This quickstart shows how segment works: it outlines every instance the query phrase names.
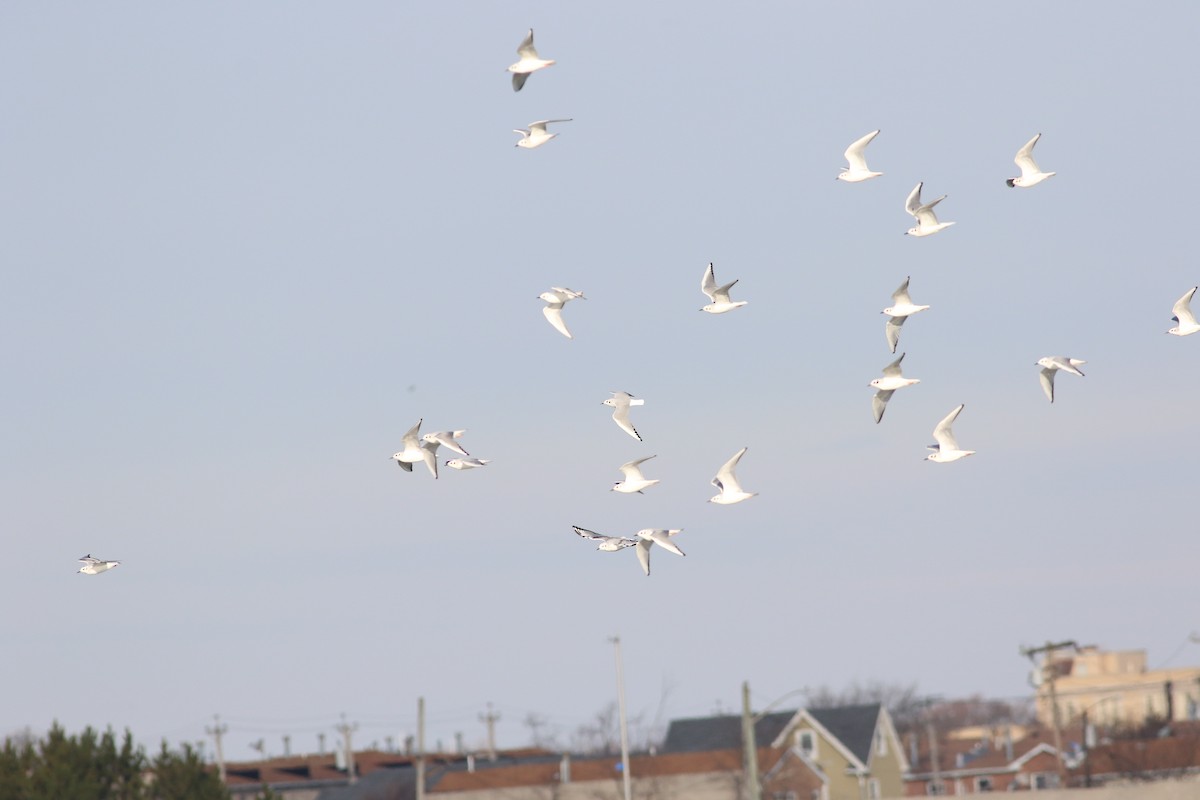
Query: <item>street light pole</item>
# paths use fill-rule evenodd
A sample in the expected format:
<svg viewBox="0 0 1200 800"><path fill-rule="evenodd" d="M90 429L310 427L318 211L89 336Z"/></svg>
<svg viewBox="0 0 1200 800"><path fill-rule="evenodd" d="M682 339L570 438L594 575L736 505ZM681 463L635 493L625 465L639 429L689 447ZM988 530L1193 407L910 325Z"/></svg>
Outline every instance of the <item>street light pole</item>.
<svg viewBox="0 0 1200 800"><path fill-rule="evenodd" d="M618 702L622 765L624 800L632 800L632 794L625 696L620 640L619 636L609 637L614 644L618 693Z"/></svg>
<svg viewBox="0 0 1200 800"><path fill-rule="evenodd" d="M747 800L761 800L761 790L758 767L756 738L754 729L755 721L752 716L750 701L750 690L748 681L744 681L742 689L742 725L744 752L744 762L745 782L747 790Z"/></svg>

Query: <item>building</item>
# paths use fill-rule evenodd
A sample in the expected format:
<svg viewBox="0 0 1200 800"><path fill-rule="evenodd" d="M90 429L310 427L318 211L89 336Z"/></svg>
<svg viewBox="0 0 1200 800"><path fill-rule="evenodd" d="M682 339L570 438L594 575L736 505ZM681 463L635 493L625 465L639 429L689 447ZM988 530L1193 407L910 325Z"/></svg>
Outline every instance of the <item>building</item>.
<svg viewBox="0 0 1200 800"><path fill-rule="evenodd" d="M1071 725L1087 723L1112 727L1124 726L1139 727L1150 721L1180 721L1200 719L1200 667L1148 670L1145 650L1103 651L1093 645L1073 650L1064 648L1050 652L1035 679L1039 683L1036 699L1036 713L1043 725L1053 726L1055 722L1050 695L1052 682L1058 699L1060 725Z"/></svg>
<svg viewBox="0 0 1200 800"><path fill-rule="evenodd" d="M949 731L933 749L926 740L913 760L911 770L905 779L905 795L910 796L933 796L956 795L1001 791L1051 789L1060 786L1057 752L1051 743L1052 735L1046 730L1036 730L1014 741L1009 730L997 730L972 741Z"/></svg>
<svg viewBox="0 0 1200 800"><path fill-rule="evenodd" d="M769 800L874 800L878 798L902 796L904 789L903 776L908 767L901 744L887 711L880 703L822 709L808 709L759 715L754 726L756 742L760 745L768 744L779 756L770 766L760 759L764 799ZM740 716L729 715L671 721L663 748L664 752L692 752L716 748L735 749L742 745L742 720ZM789 787L775 786L772 781L782 775L789 775Z"/></svg>

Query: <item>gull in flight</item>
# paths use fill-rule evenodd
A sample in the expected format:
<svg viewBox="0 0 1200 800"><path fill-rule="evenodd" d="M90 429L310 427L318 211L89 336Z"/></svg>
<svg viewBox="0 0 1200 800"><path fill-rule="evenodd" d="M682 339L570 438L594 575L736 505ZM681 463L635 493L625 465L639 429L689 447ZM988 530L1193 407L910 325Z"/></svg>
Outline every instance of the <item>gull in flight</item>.
<svg viewBox="0 0 1200 800"><path fill-rule="evenodd" d="M1198 287L1193 287L1180 298L1172 307L1173 319L1177 324L1166 332L1177 336L1186 336L1200 331L1200 327L1190 307L1190 303Z"/></svg>
<svg viewBox="0 0 1200 800"><path fill-rule="evenodd" d="M901 371L901 363L906 354L901 354L898 358L883 369L884 377L875 379L870 382L869 386L877 390L872 402L873 413L877 425L881 420L888 402L895 391L919 383L920 379L903 378Z"/></svg>
<svg viewBox="0 0 1200 800"><path fill-rule="evenodd" d="M624 391L613 391L611 397L603 401L601 404L615 408L612 417L620 428L639 441L644 441L632 424L629 418L630 407L644 405L644 399L639 399Z"/></svg>
<svg viewBox="0 0 1200 800"><path fill-rule="evenodd" d="M463 455L470 455L456 440L460 438L466 431L464 430L443 431L427 433L421 437L422 441L431 444L436 444L444 446L453 451Z"/></svg>
<svg viewBox="0 0 1200 800"><path fill-rule="evenodd" d="M847 149L844 154L849 166L837 176L837 180L849 182L861 182L881 175L884 173L872 171L868 168L865 158L865 147L879 134L880 130L875 130L852 143Z"/></svg>
<svg viewBox="0 0 1200 800"><path fill-rule="evenodd" d="M743 447L721 467L716 476L712 479L711 484L717 488L720 493L709 499L709 502L725 505L737 503L757 495L758 493L748 493L743 490L738 481L734 472L735 467L748 448Z"/></svg>
<svg viewBox="0 0 1200 800"><path fill-rule="evenodd" d="M937 443L927 447L933 452L924 459L940 463L948 463L975 454L974 450L960 450L951 428L955 419L964 408L965 404L960 404L938 423L933 432L934 437Z"/></svg>
<svg viewBox="0 0 1200 800"><path fill-rule="evenodd" d="M712 262L710 262L702 278L701 288L703 293L709 297L711 302L699 310L714 314L721 314L746 305L748 301L734 301L730 299L729 291L739 280L735 280L723 286L717 286Z"/></svg>
<svg viewBox="0 0 1200 800"><path fill-rule="evenodd" d="M76 572L91 575L96 575L120 565L121 561L111 561L96 559L89 554L77 560L84 565Z"/></svg>
<svg viewBox="0 0 1200 800"><path fill-rule="evenodd" d="M1017 152L1014 161L1021 171L1021 176L1005 180L1008 187L1029 188L1055 175L1055 172L1043 172L1033 158L1032 151L1042 134L1040 133L1036 135Z"/></svg>
<svg viewBox="0 0 1200 800"><path fill-rule="evenodd" d="M1055 391L1054 386L1055 374L1060 370L1083 377L1084 373L1076 368L1087 361L1060 356L1048 356L1037 360L1036 365L1041 366L1040 377L1041 386L1049 400L1053 404Z"/></svg>
<svg viewBox="0 0 1200 800"><path fill-rule="evenodd" d="M650 575L650 551L653 544L657 544L671 552L684 557L684 552L670 540L683 529L645 529L638 531L634 538L608 536L576 526L572 526L574 531L581 537L593 541L598 541L597 551L614 552L630 547L636 547L638 559L646 575Z"/></svg>
<svg viewBox="0 0 1200 800"><path fill-rule="evenodd" d="M403 449L393 454L392 458L407 472L411 472L415 463L424 462L436 480L438 476L438 466L436 458L436 452L439 442L435 441L431 442L418 438L419 431L423 418L407 432L402 439Z"/></svg>
<svg viewBox="0 0 1200 800"><path fill-rule="evenodd" d="M520 91L531 73L555 64L555 60L548 60L540 58L533 44L533 30L531 29L516 51L520 57L519 61L508 67L507 71L512 72L512 83L514 91Z"/></svg>
<svg viewBox="0 0 1200 800"><path fill-rule="evenodd" d="M924 182L919 182L909 196L906 202L905 208L908 213L916 218L918 224L910 229L905 233L919 238L937 233L954 224L954 222L939 222L933 210L935 206L945 199L947 195L942 196L926 204L922 204L920 195Z"/></svg>
<svg viewBox="0 0 1200 800"><path fill-rule="evenodd" d="M889 316L885 326L885 335L891 352L895 353L898 343L900 328L909 316L929 308L929 305L916 305L912 303L908 290L910 278L908 276L901 285L892 295L893 305L880 312Z"/></svg>
<svg viewBox="0 0 1200 800"><path fill-rule="evenodd" d="M467 470L482 467L491 461L487 459L471 458L460 459L456 458L445 461L445 465L457 470Z"/></svg>
<svg viewBox="0 0 1200 800"><path fill-rule="evenodd" d="M573 121L569 119L556 119L554 120L542 120L529 123L529 129L513 129L514 133L522 134L523 138L518 141L515 146L530 149L537 148L559 135L547 132L546 128L547 124Z"/></svg>
<svg viewBox="0 0 1200 800"><path fill-rule="evenodd" d="M643 490L659 483L658 479L646 479L642 473L639 465L648 460L657 457L652 455L625 463L619 467L624 476L624 480L615 482L611 490L621 493L643 493Z"/></svg>
<svg viewBox="0 0 1200 800"><path fill-rule="evenodd" d="M569 339L573 338L566 325L562 315L562 307L569 301L575 299L586 299L582 292L577 292L567 288L559 287L552 287L552 289L540 294L539 298L548 304L543 309L543 314L553 327Z"/></svg>

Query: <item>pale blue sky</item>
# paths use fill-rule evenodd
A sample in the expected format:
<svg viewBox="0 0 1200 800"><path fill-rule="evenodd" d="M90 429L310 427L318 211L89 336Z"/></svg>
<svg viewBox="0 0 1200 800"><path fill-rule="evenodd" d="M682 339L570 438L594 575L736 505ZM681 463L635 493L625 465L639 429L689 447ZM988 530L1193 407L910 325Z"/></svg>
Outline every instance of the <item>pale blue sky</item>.
<svg viewBox="0 0 1200 800"><path fill-rule="evenodd" d="M1197 7L1179 2L1136 11L1117 3L983 4L719 3L43 3L0 6L0 245L5 437L3 525L9 568L0 589L8 656L0 660L0 733L50 724L130 727L142 742L198 740L214 712L230 718L229 756L246 759L253 738L310 751L343 711L360 722L359 743L414 730L417 696L427 697L430 740L481 742L486 702L500 710L500 745L525 744L530 711L565 735L614 698L611 634L623 636L630 707L675 718L735 707L743 679L761 704L796 687L890 680L943 696L1028 694L1019 645L1066 637L1111 648L1147 648L1154 665L1196 629L1194 504L1200 340L1164 336L1173 302L1200 279L1195 249ZM881 425L872 423L869 383L889 361L880 311L907 274L915 301L933 306L902 330L905 373L923 382L895 396ZM466 448L494 463L472 473L404 474L387 460L419 417L427 430L467 427ZM631 553L599 554L570 531L572 523L622 536L644 527L681 527L686 560L657 551L647 579ZM905 197L919 179L953 228L928 240L906 238ZM979 455L949 466L922 462L933 425L959 402L958 440ZM717 466L745 445L739 476L760 497L731 508L705 504ZM709 260L749 306L718 318L701 313L700 276ZM505 68L531 25L542 56L559 61L513 94ZM1028 191L1007 189L1014 152L1039 130L1038 161L1058 176ZM835 182L846 144L878 127L868 162L884 176L856 186ZM1052 353L1087 359L1086 378L1062 375L1053 407L1043 398L1034 361ZM565 309L573 342L546 325L536 295L554 284L588 294ZM643 497L609 493L620 462L653 453L645 471L663 482ZM615 388L646 398L633 414L643 445L619 431L600 402ZM533 152L516 148L511 129L562 116L558 139ZM78 576L74 559L88 552L125 563L110 575ZM1200 662L1194 645L1176 663Z"/></svg>

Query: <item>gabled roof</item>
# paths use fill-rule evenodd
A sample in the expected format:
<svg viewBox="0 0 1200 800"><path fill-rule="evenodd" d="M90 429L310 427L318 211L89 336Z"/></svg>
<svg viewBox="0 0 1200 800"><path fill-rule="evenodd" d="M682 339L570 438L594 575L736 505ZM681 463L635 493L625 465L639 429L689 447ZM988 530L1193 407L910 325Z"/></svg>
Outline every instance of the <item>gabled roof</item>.
<svg viewBox="0 0 1200 800"><path fill-rule="evenodd" d="M815 729L857 769L866 770L870 760L875 731L882 709L882 704L871 704L819 709L802 709L781 729L772 744L777 747L785 746L785 735L801 724L806 724Z"/></svg>
<svg viewBox="0 0 1200 800"><path fill-rule="evenodd" d="M738 714L673 720L669 725L661 753L708 751L742 747L742 718ZM798 712L784 711L763 715L755 725L755 740L761 747L773 742Z"/></svg>
<svg viewBox="0 0 1200 800"><path fill-rule="evenodd" d="M808 709L808 714L849 750L865 765L870 759L875 732L882 706L878 703L871 704L819 709Z"/></svg>

